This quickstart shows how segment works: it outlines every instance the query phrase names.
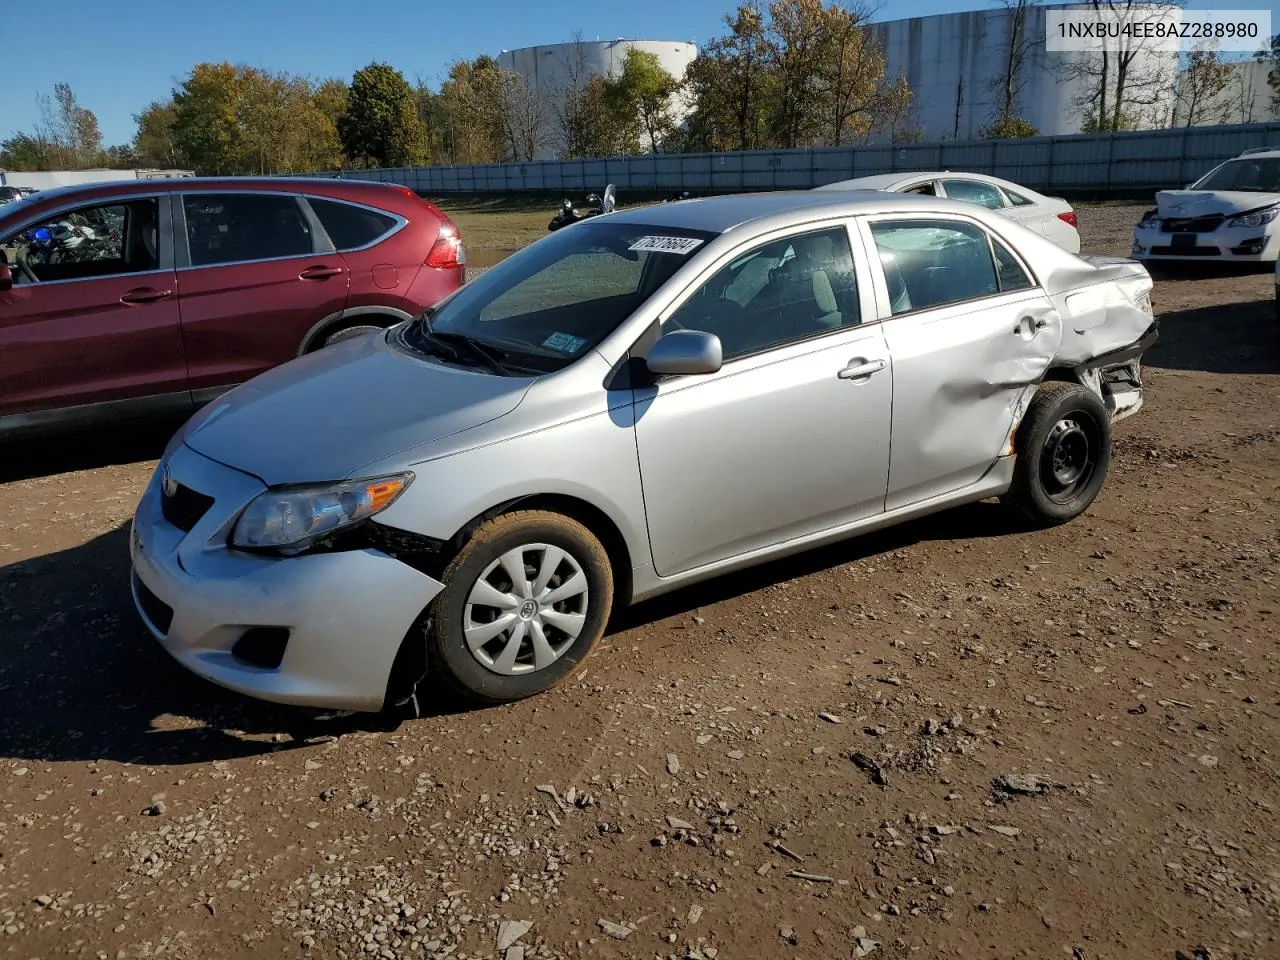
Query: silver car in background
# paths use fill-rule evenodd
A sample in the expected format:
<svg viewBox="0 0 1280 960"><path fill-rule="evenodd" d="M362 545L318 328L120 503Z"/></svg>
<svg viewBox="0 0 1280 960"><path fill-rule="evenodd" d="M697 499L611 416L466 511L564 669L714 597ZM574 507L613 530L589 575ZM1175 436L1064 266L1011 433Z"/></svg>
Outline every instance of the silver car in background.
<svg viewBox="0 0 1280 960"><path fill-rule="evenodd" d="M308 355L250 381L203 409L172 439L136 510L131 539L133 596L146 626L179 662L219 685L272 701L366 711L412 702L418 681L432 671L478 702L504 702L538 693L575 670L603 633L613 608L752 564L961 504L998 495L1037 525L1061 524L1088 509L1108 473L1111 424L1142 405L1141 354L1155 339L1147 270L1130 260L1079 257L991 210L935 197L873 193L795 192L704 199L617 211L550 234L493 268L415 321Z"/></svg>

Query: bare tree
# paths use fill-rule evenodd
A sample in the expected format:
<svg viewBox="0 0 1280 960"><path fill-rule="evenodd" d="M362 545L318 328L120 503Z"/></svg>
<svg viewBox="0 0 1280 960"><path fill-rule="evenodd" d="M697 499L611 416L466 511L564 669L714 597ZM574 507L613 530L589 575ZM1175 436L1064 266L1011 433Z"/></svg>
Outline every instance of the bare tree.
<svg viewBox="0 0 1280 960"><path fill-rule="evenodd" d="M581 113L592 74L587 61L587 54L581 29L571 35L571 47L566 56L563 82L550 98L549 109L552 141L563 156L572 157L581 155Z"/></svg>
<svg viewBox="0 0 1280 960"><path fill-rule="evenodd" d="M541 91L527 83L519 73L503 68L500 76L502 121L510 159L521 163L535 160L547 142L549 108Z"/></svg>
<svg viewBox="0 0 1280 960"><path fill-rule="evenodd" d="M1028 82L1026 72L1027 62L1036 44L1036 38L1029 33L1027 21L1032 0L1001 0L1005 12L1006 38L1002 51L1002 69L988 82L995 97L995 110L983 132L984 136L999 138L1034 136L1038 131L1018 112L1022 94Z"/></svg>
<svg viewBox="0 0 1280 960"><path fill-rule="evenodd" d="M1064 80L1083 81L1083 89L1074 102L1086 133L1129 129L1148 118L1154 108L1164 101L1175 79L1168 65L1149 62L1152 41L1125 36L1118 37L1116 44L1092 53L1070 58L1060 69ZM1084 0L1083 6L1108 20L1127 23L1142 22L1150 18L1154 5L1148 0ZM1180 6L1183 0L1165 0L1157 6Z"/></svg>
<svg viewBox="0 0 1280 960"><path fill-rule="evenodd" d="M1226 123L1235 106L1223 95L1236 71L1220 59L1216 50L1197 48L1187 56L1185 65L1178 78L1174 110L1175 122L1187 127Z"/></svg>

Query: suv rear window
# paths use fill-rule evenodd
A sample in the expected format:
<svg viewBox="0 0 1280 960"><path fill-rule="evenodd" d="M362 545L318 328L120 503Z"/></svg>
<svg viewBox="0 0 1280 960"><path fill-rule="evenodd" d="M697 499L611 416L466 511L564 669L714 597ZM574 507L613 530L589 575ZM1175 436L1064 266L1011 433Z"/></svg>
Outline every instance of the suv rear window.
<svg viewBox="0 0 1280 960"><path fill-rule="evenodd" d="M389 216L367 208L332 200L310 197L306 200L311 206L337 250L351 250L369 245L389 232L396 224L396 220Z"/></svg>

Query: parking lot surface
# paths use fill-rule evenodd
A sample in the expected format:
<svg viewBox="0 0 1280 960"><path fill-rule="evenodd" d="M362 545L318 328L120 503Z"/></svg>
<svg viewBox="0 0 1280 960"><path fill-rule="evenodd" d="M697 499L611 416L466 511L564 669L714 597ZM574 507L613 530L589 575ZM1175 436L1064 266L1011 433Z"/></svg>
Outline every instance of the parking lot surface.
<svg viewBox="0 0 1280 960"><path fill-rule="evenodd" d="M175 666L137 623L128 595L127 522L173 424L9 446L0 463L0 957L515 957L843 958L856 957L1267 958L1280 957L1280 341L1270 274L1199 271L1158 279L1153 298L1163 340L1146 358L1146 409L1118 427L1112 473L1099 500L1081 520L1048 532L1026 532L988 502L746 572L623 612L585 668L554 692L508 707L471 711L438 694L424 717L387 730L366 719L271 707L213 688ZM1124 255L1141 206L1080 205L1085 252Z"/></svg>

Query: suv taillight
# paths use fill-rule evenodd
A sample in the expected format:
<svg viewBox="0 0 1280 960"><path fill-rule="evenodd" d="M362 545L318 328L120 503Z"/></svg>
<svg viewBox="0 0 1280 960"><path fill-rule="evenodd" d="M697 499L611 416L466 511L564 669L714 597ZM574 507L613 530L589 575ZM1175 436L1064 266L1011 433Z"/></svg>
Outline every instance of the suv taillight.
<svg viewBox="0 0 1280 960"><path fill-rule="evenodd" d="M456 225L446 218L442 218L438 237L425 261L426 266L437 268L457 268L465 265L465 251L462 240L458 233Z"/></svg>
<svg viewBox="0 0 1280 960"><path fill-rule="evenodd" d="M1074 228L1078 228L1078 219L1075 212L1065 212L1057 214L1058 218L1065 222Z"/></svg>

